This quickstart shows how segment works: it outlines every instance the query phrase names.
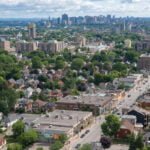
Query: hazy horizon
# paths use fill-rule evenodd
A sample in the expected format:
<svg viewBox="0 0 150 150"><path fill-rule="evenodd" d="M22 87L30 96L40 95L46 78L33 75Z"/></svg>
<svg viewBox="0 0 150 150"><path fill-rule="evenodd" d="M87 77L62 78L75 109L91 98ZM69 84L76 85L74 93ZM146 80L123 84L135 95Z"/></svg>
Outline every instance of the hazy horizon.
<svg viewBox="0 0 150 150"><path fill-rule="evenodd" d="M24 0L1 0L0 3L0 18L45 18L49 16L56 17L61 16L61 14L66 13L70 15L68 16L76 16L95 15L105 15L109 14L122 17L128 16L139 17L150 17L150 0L54 0Z"/></svg>

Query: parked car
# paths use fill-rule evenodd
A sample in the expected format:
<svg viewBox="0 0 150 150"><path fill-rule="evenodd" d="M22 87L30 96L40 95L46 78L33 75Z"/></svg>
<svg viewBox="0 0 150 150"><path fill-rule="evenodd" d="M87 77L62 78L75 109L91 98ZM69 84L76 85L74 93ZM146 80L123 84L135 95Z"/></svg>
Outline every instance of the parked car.
<svg viewBox="0 0 150 150"><path fill-rule="evenodd" d="M79 137L82 138L86 135L84 134L83 134Z"/></svg>
<svg viewBox="0 0 150 150"><path fill-rule="evenodd" d="M87 134L91 131L89 130L87 130L86 129L85 134Z"/></svg>
<svg viewBox="0 0 150 150"><path fill-rule="evenodd" d="M78 144L74 147L77 149L79 149L81 145L82 144Z"/></svg>

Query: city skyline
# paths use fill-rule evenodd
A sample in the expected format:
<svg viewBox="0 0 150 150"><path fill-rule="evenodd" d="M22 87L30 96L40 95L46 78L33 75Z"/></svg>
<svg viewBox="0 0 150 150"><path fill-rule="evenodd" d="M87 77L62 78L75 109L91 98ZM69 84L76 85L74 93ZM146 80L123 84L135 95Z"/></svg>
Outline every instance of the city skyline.
<svg viewBox="0 0 150 150"><path fill-rule="evenodd" d="M54 0L56 1L48 0L31 0L33 1L27 0L1 0L0 3L0 18L31 18L46 17L50 16L57 17L62 15L60 14L66 13L70 16L98 15L105 15L110 14L123 17L126 16L145 17L149 17L150 11L150 5L149 7L150 0Z"/></svg>

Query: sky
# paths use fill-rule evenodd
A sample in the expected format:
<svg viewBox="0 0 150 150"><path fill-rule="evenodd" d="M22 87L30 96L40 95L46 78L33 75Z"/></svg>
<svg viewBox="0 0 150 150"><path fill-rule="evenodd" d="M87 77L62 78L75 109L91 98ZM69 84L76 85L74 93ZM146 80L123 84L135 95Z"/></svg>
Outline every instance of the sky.
<svg viewBox="0 0 150 150"><path fill-rule="evenodd" d="M150 0L0 0L0 18L41 18L50 16L53 17L57 17L62 15L60 14L66 13L70 15L68 16L74 16L95 15L105 15L109 14L119 16L127 16L146 17L150 17Z"/></svg>

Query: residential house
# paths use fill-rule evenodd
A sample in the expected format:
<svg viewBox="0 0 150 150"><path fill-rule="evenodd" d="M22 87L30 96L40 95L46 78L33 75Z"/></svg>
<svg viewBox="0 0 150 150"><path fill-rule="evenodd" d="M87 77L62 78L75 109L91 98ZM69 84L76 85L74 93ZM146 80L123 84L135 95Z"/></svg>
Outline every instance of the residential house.
<svg viewBox="0 0 150 150"><path fill-rule="evenodd" d="M46 103L43 109L44 110L47 112L51 112L55 110L56 108L55 103L49 102L47 103Z"/></svg>
<svg viewBox="0 0 150 150"><path fill-rule="evenodd" d="M26 98L30 98L32 95L34 91L33 88L29 87L30 88L27 88L24 92Z"/></svg>
<svg viewBox="0 0 150 150"><path fill-rule="evenodd" d="M24 99L26 100L23 99L21 100L19 100L15 107L15 110L18 112L32 112L32 102L34 101L30 100L28 100Z"/></svg>
<svg viewBox="0 0 150 150"><path fill-rule="evenodd" d="M120 139L125 138L132 134L133 132L134 134L135 129L133 124L126 120L125 120L121 122L121 126L119 130L116 134L116 137Z"/></svg>
<svg viewBox="0 0 150 150"><path fill-rule="evenodd" d="M13 79L9 79L8 82L11 87L14 87L16 85L16 81Z"/></svg>
<svg viewBox="0 0 150 150"><path fill-rule="evenodd" d="M32 103L32 112L37 113L42 112L40 111L45 111L45 105L48 103L40 100L36 100L36 101Z"/></svg>
<svg viewBox="0 0 150 150"><path fill-rule="evenodd" d="M16 82L16 86L21 89L25 86L25 82L24 79L18 79Z"/></svg>
<svg viewBox="0 0 150 150"><path fill-rule="evenodd" d="M127 114L129 115L133 115L136 116L137 120L138 125L139 124L142 124L144 126L142 127L147 127L149 124L150 116L150 112L138 107L136 107L132 108L131 110L129 110Z"/></svg>
<svg viewBox="0 0 150 150"><path fill-rule="evenodd" d="M137 120L136 116L132 115L124 115L121 117L122 121L129 121L131 124L136 125Z"/></svg>
<svg viewBox="0 0 150 150"><path fill-rule="evenodd" d="M63 94L61 90L52 90L54 91L50 91L49 96L50 94L50 98L56 98L57 99L63 97Z"/></svg>

